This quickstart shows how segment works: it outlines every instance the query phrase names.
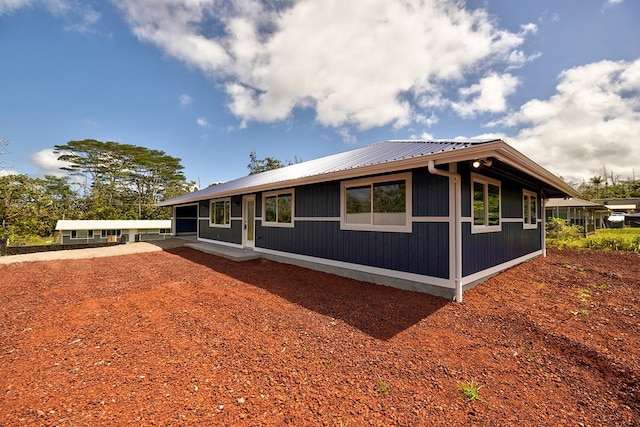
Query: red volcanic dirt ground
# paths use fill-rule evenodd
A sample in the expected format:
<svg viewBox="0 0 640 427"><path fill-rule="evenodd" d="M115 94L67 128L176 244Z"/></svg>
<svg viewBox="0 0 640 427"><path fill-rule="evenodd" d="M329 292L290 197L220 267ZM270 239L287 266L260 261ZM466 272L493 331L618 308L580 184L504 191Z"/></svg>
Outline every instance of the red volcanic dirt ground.
<svg viewBox="0 0 640 427"><path fill-rule="evenodd" d="M551 249L548 256L518 266L465 293L462 304L427 295L379 286L264 260L236 263L185 248L170 251L92 259L19 263L0 266L0 425L25 426L209 425L214 426L458 426L640 426L640 256L636 254ZM459 390L461 381L479 384L479 399L470 402Z"/></svg>

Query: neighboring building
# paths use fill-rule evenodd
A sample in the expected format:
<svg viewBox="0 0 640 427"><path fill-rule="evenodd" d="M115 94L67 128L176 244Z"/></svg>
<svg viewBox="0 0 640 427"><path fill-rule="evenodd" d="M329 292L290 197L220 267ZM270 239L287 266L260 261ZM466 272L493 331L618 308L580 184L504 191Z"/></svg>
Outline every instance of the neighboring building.
<svg viewBox="0 0 640 427"><path fill-rule="evenodd" d="M59 233L60 244L94 243L105 242L114 242L119 240L123 235L130 242L142 240L154 240L163 239L171 236L171 220L59 220L56 225L56 229Z"/></svg>
<svg viewBox="0 0 640 427"><path fill-rule="evenodd" d="M253 250L270 259L317 269L372 282L450 297L461 301L463 291L503 270L544 253L544 217L541 213L541 200L552 197L574 197L578 194L566 183L501 140L456 140L452 141L388 141L254 175L250 175L159 203L173 208L173 229L194 228L200 241ZM196 208L197 220L189 220Z"/></svg>
<svg viewBox="0 0 640 427"><path fill-rule="evenodd" d="M640 212L640 198L610 198L608 199L593 199L593 202L600 203L604 205L612 211L621 212L628 214L632 214Z"/></svg>
<svg viewBox="0 0 640 427"><path fill-rule="evenodd" d="M578 225L583 227L586 235L594 234L596 228L607 228L606 218L612 213L605 205L577 198L564 199L556 198L546 200L545 205L546 219L555 218L564 219L571 225Z"/></svg>

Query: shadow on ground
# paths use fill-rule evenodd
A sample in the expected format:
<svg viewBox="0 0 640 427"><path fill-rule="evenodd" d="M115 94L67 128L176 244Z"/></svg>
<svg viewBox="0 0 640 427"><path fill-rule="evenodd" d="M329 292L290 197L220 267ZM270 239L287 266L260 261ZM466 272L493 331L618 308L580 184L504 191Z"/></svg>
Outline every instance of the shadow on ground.
<svg viewBox="0 0 640 427"><path fill-rule="evenodd" d="M421 293L401 290L385 286L355 280L291 265L261 259L243 262L236 262L183 247L166 248L166 252L176 255L236 279L249 285L261 288L288 301L320 314L342 321L377 339L388 340L447 305L451 302L443 298Z"/></svg>

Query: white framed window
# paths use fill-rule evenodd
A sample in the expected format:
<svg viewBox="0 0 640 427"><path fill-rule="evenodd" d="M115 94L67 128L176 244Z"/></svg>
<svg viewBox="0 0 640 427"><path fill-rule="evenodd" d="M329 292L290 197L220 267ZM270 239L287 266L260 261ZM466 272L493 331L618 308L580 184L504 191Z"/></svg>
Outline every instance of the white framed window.
<svg viewBox="0 0 640 427"><path fill-rule="evenodd" d="M265 193L263 194L262 213L262 224L265 226L288 227L294 227L294 189L285 189L287 190L282 190Z"/></svg>
<svg viewBox="0 0 640 427"><path fill-rule="evenodd" d="M229 197L225 199L221 199L215 200L210 201L210 220L209 225L212 227L230 228L231 226L230 216L231 210L231 201Z"/></svg>
<svg viewBox="0 0 640 427"><path fill-rule="evenodd" d="M93 237L93 230L72 230L71 233L71 238L74 239L92 239Z"/></svg>
<svg viewBox="0 0 640 427"><path fill-rule="evenodd" d="M106 238L111 236L115 236L120 237L121 235L121 230L117 229L112 229L110 230L101 230L101 236L102 238Z"/></svg>
<svg viewBox="0 0 640 427"><path fill-rule="evenodd" d="M501 186L500 182L477 174L472 174L471 203L472 201L472 233L493 232L501 231Z"/></svg>
<svg viewBox="0 0 640 427"><path fill-rule="evenodd" d="M341 229L350 230L360 230L406 232L411 232L411 173L396 174L341 182Z"/></svg>
<svg viewBox="0 0 640 427"><path fill-rule="evenodd" d="M537 228L537 194L531 191L523 190L523 226L525 229L530 228Z"/></svg>

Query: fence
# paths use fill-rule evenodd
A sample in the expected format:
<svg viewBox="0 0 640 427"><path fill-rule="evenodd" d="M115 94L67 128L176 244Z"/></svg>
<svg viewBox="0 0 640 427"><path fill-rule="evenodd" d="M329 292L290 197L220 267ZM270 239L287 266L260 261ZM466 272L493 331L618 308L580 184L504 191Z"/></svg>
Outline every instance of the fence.
<svg viewBox="0 0 640 427"><path fill-rule="evenodd" d="M0 256L11 255L25 254L42 252L66 250L94 248L113 246L127 243L126 242L126 236L123 235L119 241L113 242L89 243L66 244L64 245L57 244L53 245L29 246L7 246L7 239L0 239Z"/></svg>

